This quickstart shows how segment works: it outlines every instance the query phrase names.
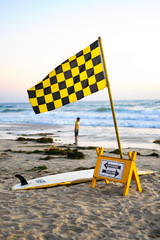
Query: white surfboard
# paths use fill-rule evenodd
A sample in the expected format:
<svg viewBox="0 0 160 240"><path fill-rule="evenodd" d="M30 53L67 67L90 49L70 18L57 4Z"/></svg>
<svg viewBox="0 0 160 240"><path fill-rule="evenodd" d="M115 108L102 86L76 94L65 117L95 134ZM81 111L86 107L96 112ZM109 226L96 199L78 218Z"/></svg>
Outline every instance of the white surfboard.
<svg viewBox="0 0 160 240"><path fill-rule="evenodd" d="M20 180L21 182L12 187L13 190L23 190L39 188L43 188L52 187L60 185L74 184L79 183L85 182L92 181L94 170L95 169L88 169L90 170L85 170L70 172L53 175L47 176L42 177L30 180L26 180L25 178L20 175L16 175ZM149 170L138 170L138 173L139 175L152 174L153 172Z"/></svg>
<svg viewBox="0 0 160 240"><path fill-rule="evenodd" d="M149 170L145 170L137 169L138 170L138 174L139 176L142 175L153 174L153 171Z"/></svg>

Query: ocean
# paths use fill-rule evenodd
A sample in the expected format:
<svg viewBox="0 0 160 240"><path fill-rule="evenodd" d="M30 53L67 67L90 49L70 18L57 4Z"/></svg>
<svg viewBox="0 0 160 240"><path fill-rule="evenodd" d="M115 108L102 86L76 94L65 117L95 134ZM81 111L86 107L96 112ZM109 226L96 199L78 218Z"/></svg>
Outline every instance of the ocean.
<svg viewBox="0 0 160 240"><path fill-rule="evenodd" d="M75 121L77 117L80 117L80 133L79 137L84 141L91 142L96 141L105 142L105 139L110 142L115 142L115 134L112 113L109 101L82 101L82 100L67 105L56 110L40 114L35 114L30 103L0 103L0 123L15 124L33 124L50 127L52 129L55 127L66 129L59 134L67 139L71 137L73 138L73 130ZM129 139L134 143L138 142L144 145L146 143L152 142L152 140L160 139L160 100L121 100L117 101L114 101L114 105L118 128L120 129L120 137L123 136L121 141L127 143Z"/></svg>
<svg viewBox="0 0 160 240"><path fill-rule="evenodd" d="M59 125L72 125L75 121L76 117L81 117L81 126L105 126L109 127L114 125L112 115L110 104L108 101L94 101L90 102L84 101L78 101L73 103L52 111L40 114L35 114L32 109L30 103L0 103L0 122L3 123L7 122L10 123L27 123L36 124ZM126 100L124 101L114 101L114 106L116 115L117 123L119 127L144 128L160 128L160 100Z"/></svg>

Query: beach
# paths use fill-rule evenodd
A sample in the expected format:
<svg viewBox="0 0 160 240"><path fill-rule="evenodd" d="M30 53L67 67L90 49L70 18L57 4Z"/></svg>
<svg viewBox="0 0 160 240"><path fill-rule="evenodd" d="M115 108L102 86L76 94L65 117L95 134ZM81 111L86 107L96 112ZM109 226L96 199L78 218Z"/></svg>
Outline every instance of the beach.
<svg viewBox="0 0 160 240"><path fill-rule="evenodd" d="M160 50L159 44L160 40L160 1L57 1L17 1L1 1L1 28L0 61L1 65L0 74L0 213L0 240L160 240L160 80L159 62Z"/></svg>
<svg viewBox="0 0 160 240"><path fill-rule="evenodd" d="M148 169L153 171L153 174L145 175L140 176L140 181L143 192L138 192L134 181L132 181L127 196L123 197L124 184L118 183L112 181L107 185L102 181L97 181L95 188L91 188L91 182L40 189L14 191L11 188L20 181L15 177L15 174L21 174L27 179L31 179L49 175L92 168L95 166L97 158L95 146L103 145L103 141L90 141L81 137L79 140L79 148L76 148L85 155L85 159L68 159L64 156L55 155L47 159L43 149L49 149L51 145L64 149L68 148L75 149L73 142L75 137L69 138L67 134L69 127L60 128L57 126L40 126L29 124L10 124L2 123L0 126L0 132L1 136L0 143L0 212L0 240L19 239L27 240L36 239L44 240L49 239L124 239L156 239L160 238L160 229L159 227L160 215L158 211L160 200L159 186L160 166L159 162L160 156L159 144L144 145L144 147L140 147L134 145L134 141L127 145L127 139L122 146L124 157L127 160L129 151L134 151L138 152L136 159L136 165L138 169ZM104 154L106 156L120 157L114 152L117 142L113 140L116 145L111 145L109 140L105 139ZM44 136L53 138L54 143L39 143L27 140L21 141L15 141L19 137L36 139ZM44 170L37 167L46 165ZM38 169L33 171L34 167Z"/></svg>

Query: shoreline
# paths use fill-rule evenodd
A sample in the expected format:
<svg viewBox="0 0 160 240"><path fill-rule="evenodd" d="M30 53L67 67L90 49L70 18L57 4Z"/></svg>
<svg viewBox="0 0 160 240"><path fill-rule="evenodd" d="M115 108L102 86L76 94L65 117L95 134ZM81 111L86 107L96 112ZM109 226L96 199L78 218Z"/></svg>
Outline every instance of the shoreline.
<svg viewBox="0 0 160 240"><path fill-rule="evenodd" d="M70 125L50 125L19 123L0 123L0 139L15 139L19 136L24 135L32 136L40 133L47 133L51 134L54 140L62 143L69 144L74 144L74 126ZM120 137L122 150L124 148L135 148L135 150L140 148L149 149L160 150L160 145L152 141L159 140L160 134L160 129L133 128L121 127L118 129ZM79 141L79 146L89 146L111 148L118 148L118 144L117 142L116 135L114 127L102 127L80 126Z"/></svg>

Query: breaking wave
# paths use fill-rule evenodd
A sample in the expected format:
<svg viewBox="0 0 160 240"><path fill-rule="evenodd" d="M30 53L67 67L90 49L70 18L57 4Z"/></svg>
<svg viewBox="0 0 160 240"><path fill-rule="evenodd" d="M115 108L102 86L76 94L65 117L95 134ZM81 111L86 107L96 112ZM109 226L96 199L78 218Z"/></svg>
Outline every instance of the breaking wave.
<svg viewBox="0 0 160 240"><path fill-rule="evenodd" d="M56 110L41 114L35 114L29 102L27 103L0 103L0 122L3 123L7 122L12 123L26 123L51 125L55 125L59 124L64 125L73 125L77 117L81 118L80 124L86 126L113 126L113 120L111 108L109 102L102 101L96 102L78 101L71 104L65 106ZM114 101L114 105L117 122L119 127L144 128L160 128L160 100L134 100L124 101Z"/></svg>

